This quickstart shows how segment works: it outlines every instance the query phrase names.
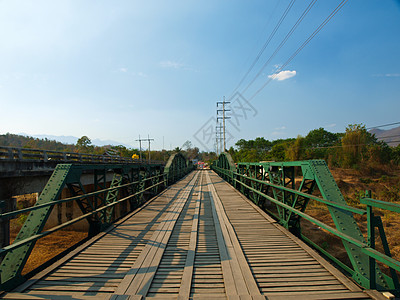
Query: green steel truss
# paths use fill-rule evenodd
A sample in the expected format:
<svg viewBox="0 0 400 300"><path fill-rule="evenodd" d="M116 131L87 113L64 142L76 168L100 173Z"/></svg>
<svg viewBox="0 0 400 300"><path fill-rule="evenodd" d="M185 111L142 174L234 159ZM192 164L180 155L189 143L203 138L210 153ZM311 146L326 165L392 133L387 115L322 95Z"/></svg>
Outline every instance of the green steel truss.
<svg viewBox="0 0 400 300"><path fill-rule="evenodd" d="M194 166L191 161L187 160L182 153L178 152L170 156L168 161L164 169L164 172L167 176L168 185L172 184L194 169Z"/></svg>
<svg viewBox="0 0 400 300"><path fill-rule="evenodd" d="M395 270L400 271L400 263L391 259L388 247L385 256L381 256L375 253L374 244L370 238L366 241L352 214L366 214L366 211L348 206L325 162L321 160L315 160L291 162L275 162L241 163L235 165L229 153L222 153L212 167L218 174L242 193L275 218L282 225L296 235L303 238L325 254L351 275L356 282L367 288L376 288L380 290L392 290L399 291L398 279ZM309 220L341 238L352 265L352 269L347 266L302 235L300 228L300 222L302 218ZM336 228L331 227L309 216L305 212L310 199L326 204ZM391 268L391 277L383 274L375 263L375 259L385 263ZM375 218L375 227L379 227L379 222ZM383 228L381 238L385 240Z"/></svg>
<svg viewBox="0 0 400 300"><path fill-rule="evenodd" d="M116 219L115 208L118 203L120 215L132 211L165 188L167 184L177 181L193 169L181 153L177 153L170 159L166 167L161 164L92 164L88 165L72 164L58 164L38 199L37 203L33 207L17 211L0 214L0 218L9 218L25 212L30 212L14 242L8 246L0 249L0 257L3 258L0 265L1 290L10 290L26 280L21 273L37 240L54 232L82 220L86 219L89 225L89 237L98 233L110 225ZM82 215L48 230L43 231L45 224L54 206L64 202L72 205L75 201L81 211ZM71 197L67 198L60 196L68 191Z"/></svg>

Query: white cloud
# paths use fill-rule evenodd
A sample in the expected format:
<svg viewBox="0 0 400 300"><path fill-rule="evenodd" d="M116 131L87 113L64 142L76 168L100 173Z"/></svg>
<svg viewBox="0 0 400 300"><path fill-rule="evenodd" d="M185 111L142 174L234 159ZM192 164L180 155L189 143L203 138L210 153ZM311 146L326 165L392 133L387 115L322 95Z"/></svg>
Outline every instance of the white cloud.
<svg viewBox="0 0 400 300"><path fill-rule="evenodd" d="M169 60L165 61L161 61L159 65L164 68L168 68L179 69L185 66L184 65L184 64L177 62Z"/></svg>
<svg viewBox="0 0 400 300"><path fill-rule="evenodd" d="M385 74L386 77L400 77L400 74L398 73L395 73L391 74Z"/></svg>
<svg viewBox="0 0 400 300"><path fill-rule="evenodd" d="M325 127L330 128L336 127L337 124L333 123L331 124L330 124Z"/></svg>
<svg viewBox="0 0 400 300"><path fill-rule="evenodd" d="M276 131L275 131L271 133L271 135L276 136L280 135L281 133L282 135L282 132Z"/></svg>
<svg viewBox="0 0 400 300"><path fill-rule="evenodd" d="M271 135L276 136L278 136L283 134L286 132L284 132L286 128L286 126L283 126L275 128L275 131L272 132Z"/></svg>
<svg viewBox="0 0 400 300"><path fill-rule="evenodd" d="M400 73L389 73L385 74L374 74L371 76L376 77L400 77Z"/></svg>
<svg viewBox="0 0 400 300"><path fill-rule="evenodd" d="M120 72L121 73L126 73L132 76L136 76L146 78L149 76L143 72L135 72L129 71L129 69L125 67L122 67L112 72L116 73Z"/></svg>
<svg viewBox="0 0 400 300"><path fill-rule="evenodd" d="M134 75L141 77L146 78L148 77L147 74L146 74L142 72L139 72Z"/></svg>
<svg viewBox="0 0 400 300"><path fill-rule="evenodd" d="M293 77L296 75L296 71L292 71L286 70L287 71L282 71L278 73L273 74L268 76L268 78L270 78L274 80L282 81Z"/></svg>

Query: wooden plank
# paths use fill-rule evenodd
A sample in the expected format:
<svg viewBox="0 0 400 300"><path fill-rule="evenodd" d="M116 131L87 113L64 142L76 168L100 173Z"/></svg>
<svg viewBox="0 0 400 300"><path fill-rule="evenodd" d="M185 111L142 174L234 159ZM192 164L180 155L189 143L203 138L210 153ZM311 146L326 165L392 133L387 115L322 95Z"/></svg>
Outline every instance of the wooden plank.
<svg viewBox="0 0 400 300"><path fill-rule="evenodd" d="M66 295L65 294L55 295L54 293L42 292L43 294L39 292L35 294L15 293L6 293L8 294L3 297L3 299L16 300L41 300L46 299L57 300L61 300L66 299ZM97 300L108 299L108 296L106 295L86 296L82 294L84 293L69 293L71 294L67 296L69 300L70 299L84 299Z"/></svg>
<svg viewBox="0 0 400 300"><path fill-rule="evenodd" d="M55 270L60 266L64 264L69 260L105 236L110 232L137 214L144 209L150 204L157 199L165 194L170 189L168 188L163 191L155 197L146 202L144 205L135 210L131 213L117 221L103 232L97 235L86 242L69 253L61 259L37 274L28 280L23 284L14 289L12 292L21 293L27 289L36 282L51 272Z"/></svg>
<svg viewBox="0 0 400 300"><path fill-rule="evenodd" d="M176 299L179 293L179 299L197 298L222 299L265 299L260 290L270 299L359 299L380 298L381 294L368 295L358 288L352 292L353 286L344 279L337 278L334 270L329 269L330 264L315 257L294 237L289 234L256 207L226 183L217 182L213 187L216 176L205 171L210 193L202 193L202 175L189 176L186 181L170 189L166 198L152 204L151 210L142 210L135 220L129 219L129 226L115 227L112 235L104 235L66 260L56 268L44 275L34 284L28 286L33 289L27 294L21 294L28 299L61 299L74 297L78 299L143 299L142 295L132 295L139 292L149 297ZM136 280L127 285L127 279L140 259L140 275L136 269ZM185 196L189 188L194 191L191 197L198 197L185 207ZM125 295L116 292L125 284ZM199 215L206 210L204 204L208 207L209 215ZM9 292L9 299L25 299L14 296ZM195 176L200 177L200 184L196 184ZM229 289L229 274L233 288ZM153 244L146 244L147 240Z"/></svg>
<svg viewBox="0 0 400 300"><path fill-rule="evenodd" d="M221 259L221 265L225 286L225 290L228 297L239 294L236 288L236 285L230 263L229 262L230 256L228 250L226 246L221 227L220 222L216 210L214 202L212 199L210 188L209 189L209 194L212 211L213 218L217 241L218 246ZM206 176L208 186L210 187L210 180L208 176Z"/></svg>
<svg viewBox="0 0 400 300"><path fill-rule="evenodd" d="M198 196L196 200L196 206L194 211L189 244L184 270L178 296L178 299L189 299L190 295L195 259L197 245L198 229L200 210L202 195L202 188L203 172L201 172L200 180L199 181L199 185L197 189Z"/></svg>
<svg viewBox="0 0 400 300"><path fill-rule="evenodd" d="M329 272L348 288L351 291L357 292L362 290L354 283L330 264L312 249L307 245L292 234L283 228L278 224L268 215L259 207L250 200L245 197L232 187L232 190L252 207L266 220L270 222L276 228L291 239L293 241L303 249L317 261Z"/></svg>
<svg viewBox="0 0 400 300"><path fill-rule="evenodd" d="M335 293L313 294L309 294L301 296L302 295L291 295L285 294L279 295L269 295L268 298L270 300L304 300L323 299L330 300L339 299L369 299L369 298L365 293L361 292L351 292L347 293Z"/></svg>
<svg viewBox="0 0 400 300"><path fill-rule="evenodd" d="M207 172L206 176L212 202L217 214L225 242L229 251L231 268L233 271L233 275L237 291L237 295L245 295L247 294L257 296L261 295L241 248L233 228L226 215L221 202L216 192L215 188L211 183L209 172Z"/></svg>
<svg viewBox="0 0 400 300"><path fill-rule="evenodd" d="M133 266L130 270L117 289L115 293L119 295L126 294L133 295L139 293L145 296L149 287L149 279L154 276L156 270L156 266L160 262L165 245L166 245L171 234L172 229L193 187L199 173L196 173L189 182L183 191L179 194L171 211L167 214L165 218L151 238L153 244L147 244L145 248L140 255Z"/></svg>
<svg viewBox="0 0 400 300"><path fill-rule="evenodd" d="M299 241L283 229L251 201L247 199L225 182L222 182L215 185L216 192L228 201L221 201L237 236L240 237L240 245L243 248L252 271L260 284L260 287L264 293L269 289L276 290L288 290L300 288L297 292L301 293L302 288L314 289L318 290L318 285L321 290L329 288L348 292L350 291L361 292L359 288L341 273L335 274L334 268L329 264L325 265L325 263L307 251ZM312 280L319 274L323 274L325 280L320 281ZM297 280L303 280L302 286L296 287L296 277L301 276ZM244 207L238 198L240 198L250 205ZM294 278L291 280L275 280L281 276L284 278ZM279 259L285 252L286 254L282 260ZM273 259L273 255L277 255L277 259ZM252 213L251 210L256 211L257 214ZM268 238L263 236L268 234ZM267 230L263 229L268 226ZM267 256L263 256L264 252Z"/></svg>

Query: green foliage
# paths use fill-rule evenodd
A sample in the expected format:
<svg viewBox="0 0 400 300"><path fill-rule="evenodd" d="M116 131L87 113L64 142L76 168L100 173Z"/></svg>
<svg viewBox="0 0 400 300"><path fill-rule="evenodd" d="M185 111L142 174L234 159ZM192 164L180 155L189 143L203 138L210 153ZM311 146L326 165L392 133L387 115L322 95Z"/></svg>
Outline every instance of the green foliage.
<svg viewBox="0 0 400 300"><path fill-rule="evenodd" d="M282 143L280 143L274 145L271 150L271 155L274 160L279 161L285 161L286 155L285 157L286 148L286 144Z"/></svg>
<svg viewBox="0 0 400 300"><path fill-rule="evenodd" d="M79 152L88 153L92 152L93 148L93 147L91 144L91 140L86 136L81 136L83 137L79 138L76 144L76 148L77 147Z"/></svg>
<svg viewBox="0 0 400 300"><path fill-rule="evenodd" d="M360 124L351 124L346 129L346 133L332 133L322 128L311 130L305 137L299 136L295 139L291 138L287 139L280 139L272 141L266 140L262 137L258 137L254 140L239 139L235 145L236 149L232 147L228 150L235 162L282 161L292 161L314 159L323 159L327 161L330 166L346 168L354 168L362 170L365 175L380 166L393 164L400 165L400 145L395 148L388 146L385 142L379 141L371 134L366 129L364 125ZM380 169L384 173L384 168Z"/></svg>
<svg viewBox="0 0 400 300"><path fill-rule="evenodd" d="M342 163L343 167L358 167L361 161L365 160L367 150L367 146L373 144L377 140L366 130L365 125L359 124L350 124L346 129L345 134L342 139L342 146L341 150L342 158Z"/></svg>
<svg viewBox="0 0 400 300"><path fill-rule="evenodd" d="M296 140L288 146L285 157L286 155L287 160L291 161L295 161L302 160L304 159L305 147L304 149L305 143L305 138L298 136Z"/></svg>
<svg viewBox="0 0 400 300"><path fill-rule="evenodd" d="M341 139L341 134L337 134L326 131L324 128L318 128L320 129L315 129L310 131L307 135L304 140L304 145L308 147L327 147L332 146Z"/></svg>
<svg viewBox="0 0 400 300"><path fill-rule="evenodd" d="M333 133L329 132L322 128L321 128L310 131L304 139L304 144L305 152L303 155L304 159L325 159L331 165L336 165L337 149L336 147L340 145L340 142L343 135L342 133Z"/></svg>
<svg viewBox="0 0 400 300"><path fill-rule="evenodd" d="M0 135L0 145L10 147L26 148L33 149L41 149L57 151L66 152L73 152L77 148L73 145L65 144L53 140L45 139L41 139L6 133L8 134Z"/></svg>
<svg viewBox="0 0 400 300"><path fill-rule="evenodd" d="M10 147L21 147L33 149L50 150L62 152L80 152L99 155L108 155L124 157L132 157L133 153L139 155L140 151L138 149L128 148L122 145L111 146L111 145L99 147L99 146L92 145L91 139L87 136L82 136L75 145L69 144L63 144L63 143L46 139L39 139L31 137L27 137L8 133L4 135L0 135L0 145ZM215 152L200 152L199 147L194 147L190 141L186 141L183 147L184 149L177 147L173 150L151 151L151 160L163 161L167 161L172 153L180 151L184 153L185 156L192 160L195 159L210 163L217 158ZM142 152L142 159L148 159L148 152L144 149Z"/></svg>
<svg viewBox="0 0 400 300"><path fill-rule="evenodd" d="M400 165L400 143L397 147L393 148L392 147L391 159L392 163L398 165Z"/></svg>

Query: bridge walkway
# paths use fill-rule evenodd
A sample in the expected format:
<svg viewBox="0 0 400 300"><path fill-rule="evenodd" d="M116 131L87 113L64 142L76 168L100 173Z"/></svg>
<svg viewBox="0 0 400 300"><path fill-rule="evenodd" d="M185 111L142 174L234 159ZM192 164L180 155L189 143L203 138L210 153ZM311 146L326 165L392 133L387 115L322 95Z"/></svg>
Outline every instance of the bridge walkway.
<svg viewBox="0 0 400 300"><path fill-rule="evenodd" d="M146 298L179 299L340 299L380 299L379 292L364 291L328 263L313 250L282 228L272 219L210 170L194 171L137 210L115 224L105 232L98 235L79 247L62 259L3 297L9 299L140 299Z"/></svg>

